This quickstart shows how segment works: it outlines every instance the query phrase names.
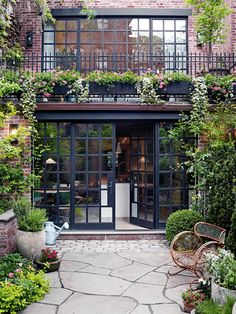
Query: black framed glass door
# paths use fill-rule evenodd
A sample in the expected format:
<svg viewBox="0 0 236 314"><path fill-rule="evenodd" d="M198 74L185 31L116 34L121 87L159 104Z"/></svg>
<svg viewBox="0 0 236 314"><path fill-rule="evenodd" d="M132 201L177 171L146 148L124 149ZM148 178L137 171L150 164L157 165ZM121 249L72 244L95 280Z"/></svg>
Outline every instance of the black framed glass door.
<svg viewBox="0 0 236 314"><path fill-rule="evenodd" d="M47 209L49 219L60 225L68 220L71 229L114 229L114 196L115 190L114 186L115 182L115 128L113 123L86 123L54 122L48 122L46 123L39 123L39 137L38 142L34 145L43 145L46 149L38 162L37 172L41 175L41 179L35 182L32 196L35 207L42 207Z"/></svg>
<svg viewBox="0 0 236 314"><path fill-rule="evenodd" d="M130 158L131 162L131 200L130 219L131 223L144 227L150 228L154 228L154 164L153 160L154 154L154 126L152 122L147 125L138 125L132 128L130 142L131 148L130 152L131 152Z"/></svg>

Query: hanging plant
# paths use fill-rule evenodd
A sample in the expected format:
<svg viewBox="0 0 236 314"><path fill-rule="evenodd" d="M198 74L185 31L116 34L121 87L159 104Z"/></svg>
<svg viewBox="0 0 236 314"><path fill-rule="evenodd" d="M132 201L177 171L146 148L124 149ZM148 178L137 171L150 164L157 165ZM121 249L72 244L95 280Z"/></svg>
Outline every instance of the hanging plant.
<svg viewBox="0 0 236 314"><path fill-rule="evenodd" d="M136 83L137 92L139 95L139 96L141 103L151 104L155 105L159 105L164 103L164 101L159 98L161 97L157 94L156 89L156 82L153 78L152 76L144 76Z"/></svg>
<svg viewBox="0 0 236 314"><path fill-rule="evenodd" d="M68 90L68 95L75 95L76 99L76 101L81 103L84 102L88 102L89 98L89 85L87 81L79 77L75 82L73 82L71 86L69 92Z"/></svg>

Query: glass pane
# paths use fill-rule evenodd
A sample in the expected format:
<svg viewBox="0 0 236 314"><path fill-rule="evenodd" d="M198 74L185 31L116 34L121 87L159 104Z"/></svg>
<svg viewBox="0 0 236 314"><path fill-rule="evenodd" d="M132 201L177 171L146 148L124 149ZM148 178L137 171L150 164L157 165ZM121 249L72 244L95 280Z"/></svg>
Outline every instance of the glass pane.
<svg viewBox="0 0 236 314"><path fill-rule="evenodd" d="M78 154L85 154L86 150L86 140L75 140L75 152Z"/></svg>
<svg viewBox="0 0 236 314"><path fill-rule="evenodd" d="M104 43L113 43L114 41L114 32L113 32L108 31L104 32Z"/></svg>
<svg viewBox="0 0 236 314"><path fill-rule="evenodd" d="M167 30L174 30L174 20L164 20L164 29Z"/></svg>
<svg viewBox="0 0 236 314"><path fill-rule="evenodd" d="M86 191L84 190L77 190L76 188L75 193L75 202L76 206L78 204L83 205L87 204L87 202Z"/></svg>
<svg viewBox="0 0 236 314"><path fill-rule="evenodd" d="M133 203L132 204L132 217L138 218L136 217L138 217L137 208L137 204Z"/></svg>
<svg viewBox="0 0 236 314"><path fill-rule="evenodd" d="M68 157L62 157L62 155L59 159L59 171L66 171L66 172L70 171L70 158Z"/></svg>
<svg viewBox="0 0 236 314"><path fill-rule="evenodd" d="M163 32L153 32L153 43L155 44L156 43L160 43L158 44L163 43Z"/></svg>
<svg viewBox="0 0 236 314"><path fill-rule="evenodd" d="M112 124L102 124L102 137L112 137Z"/></svg>
<svg viewBox="0 0 236 314"><path fill-rule="evenodd" d="M86 137L87 129L87 128L86 124L77 124L76 127L75 133L76 137Z"/></svg>
<svg viewBox="0 0 236 314"><path fill-rule="evenodd" d="M120 32L120 31L116 33L116 38L117 42L126 42L126 40L127 36L126 38L127 33L124 31Z"/></svg>
<svg viewBox="0 0 236 314"><path fill-rule="evenodd" d="M168 44L170 45L165 45L165 54L170 55L168 54L173 55L174 55L175 50L175 46L173 45ZM172 60L168 60L166 61L170 61Z"/></svg>
<svg viewBox="0 0 236 314"><path fill-rule="evenodd" d="M45 201L44 192L45 191L41 190L37 191L37 190L33 192L33 201L35 206L45 205L44 204L44 199Z"/></svg>
<svg viewBox="0 0 236 314"><path fill-rule="evenodd" d="M91 223L98 223L99 221L99 208L97 207L89 207L88 210L88 222Z"/></svg>
<svg viewBox="0 0 236 314"><path fill-rule="evenodd" d="M112 222L112 207L102 207L101 210L101 222Z"/></svg>
<svg viewBox="0 0 236 314"><path fill-rule="evenodd" d="M48 30L49 31L53 31L54 29L54 24L50 23L45 23L44 26L44 30L47 31Z"/></svg>
<svg viewBox="0 0 236 314"><path fill-rule="evenodd" d="M172 182L173 188L179 188L183 187L184 179L183 173L173 173Z"/></svg>
<svg viewBox="0 0 236 314"><path fill-rule="evenodd" d="M150 26L150 20L148 19L139 19L139 30L149 30Z"/></svg>
<svg viewBox="0 0 236 314"><path fill-rule="evenodd" d="M60 192L59 193L59 204L62 205L70 205L70 192L68 191L62 191Z"/></svg>
<svg viewBox="0 0 236 314"><path fill-rule="evenodd" d="M186 30L186 20L176 20L176 30Z"/></svg>
<svg viewBox="0 0 236 314"><path fill-rule="evenodd" d="M81 32L80 35L80 42L83 43L91 43L91 32Z"/></svg>
<svg viewBox="0 0 236 314"><path fill-rule="evenodd" d="M58 44L64 44L65 42L65 34L67 33L63 32L56 32L55 35L55 43Z"/></svg>
<svg viewBox="0 0 236 314"><path fill-rule="evenodd" d="M88 173L88 187L91 188L98 188L99 186L99 174L97 173Z"/></svg>
<svg viewBox="0 0 236 314"><path fill-rule="evenodd" d="M65 30L66 29L65 25L66 21L60 20L56 20L55 24L55 28L57 31L60 30Z"/></svg>
<svg viewBox="0 0 236 314"><path fill-rule="evenodd" d="M57 174L55 173L46 173L46 187L49 188L56 188L57 186Z"/></svg>
<svg viewBox="0 0 236 314"><path fill-rule="evenodd" d="M170 213L170 211L169 207L160 207L160 222L164 222L163 223L167 221L167 219Z"/></svg>
<svg viewBox="0 0 236 314"><path fill-rule="evenodd" d="M105 154L112 151L112 140L110 139L108 140L102 140L102 154Z"/></svg>
<svg viewBox="0 0 236 314"><path fill-rule="evenodd" d="M113 153L109 154L106 156L102 157L102 171L108 171L112 169L112 154Z"/></svg>
<svg viewBox="0 0 236 314"><path fill-rule="evenodd" d="M92 38L91 43L94 44L102 44L103 42L103 32L99 32L97 31L92 33L91 32Z"/></svg>
<svg viewBox="0 0 236 314"><path fill-rule="evenodd" d="M69 188L70 186L70 173L59 173L59 187L65 187Z"/></svg>
<svg viewBox="0 0 236 314"><path fill-rule="evenodd" d="M72 21L68 20L67 23L67 30L74 31L72 30L77 30L77 21L75 20L70 20Z"/></svg>
<svg viewBox="0 0 236 314"><path fill-rule="evenodd" d="M169 190L163 190L159 191L159 201L161 205L171 204L170 203L170 194Z"/></svg>
<svg viewBox="0 0 236 314"><path fill-rule="evenodd" d="M176 43L186 43L186 32L176 32Z"/></svg>
<svg viewBox="0 0 236 314"><path fill-rule="evenodd" d="M59 152L61 155L65 155L70 154L70 141L66 139L60 139L59 144Z"/></svg>
<svg viewBox="0 0 236 314"><path fill-rule="evenodd" d="M159 184L160 188L165 188L170 187L170 174L168 173L160 173L159 178Z"/></svg>
<svg viewBox="0 0 236 314"><path fill-rule="evenodd" d="M141 219L145 220L146 209L146 205L140 204L138 204L138 218Z"/></svg>
<svg viewBox="0 0 236 314"><path fill-rule="evenodd" d="M88 136L91 137L98 137L99 135L99 125L97 124L88 124Z"/></svg>
<svg viewBox="0 0 236 314"><path fill-rule="evenodd" d="M82 223L86 222L86 208L77 206L75 208L75 223Z"/></svg>
<svg viewBox="0 0 236 314"><path fill-rule="evenodd" d="M96 19L91 20L87 19L80 19L80 29L82 30L86 30L97 29L97 24Z"/></svg>
<svg viewBox="0 0 236 314"><path fill-rule="evenodd" d="M56 156L48 155L46 156L45 157L45 165L46 163L45 170L48 171L57 171L57 160Z"/></svg>
<svg viewBox="0 0 236 314"><path fill-rule="evenodd" d="M170 170L170 161L169 157L168 157L162 156L164 157L160 157L159 162L159 170L161 171L165 171Z"/></svg>
<svg viewBox="0 0 236 314"><path fill-rule="evenodd" d="M106 190L102 190L101 193L101 205L103 206L107 206L108 204L108 191Z"/></svg>
<svg viewBox="0 0 236 314"><path fill-rule="evenodd" d="M75 176L75 188L85 188L86 184L86 175L85 173L79 174L81 173L76 173Z"/></svg>
<svg viewBox="0 0 236 314"><path fill-rule="evenodd" d="M163 55L164 52L163 47L162 45L153 45L153 53L156 55ZM162 68L164 65L162 60L159 60L157 63L157 68Z"/></svg>
<svg viewBox="0 0 236 314"><path fill-rule="evenodd" d="M154 215L153 210L153 206L148 206L146 207L147 213L146 220L149 221L153 222L153 213Z"/></svg>
<svg viewBox="0 0 236 314"><path fill-rule="evenodd" d="M134 30L138 30L138 19L132 19L129 23L129 30L132 30L130 31Z"/></svg>
<svg viewBox="0 0 236 314"><path fill-rule="evenodd" d="M57 151L57 140L55 139L49 139L49 137L46 141L46 146L48 154L49 153L56 153Z"/></svg>
<svg viewBox="0 0 236 314"><path fill-rule="evenodd" d="M47 123L46 126L46 134L47 138L53 138L57 136L57 124L55 123Z"/></svg>
<svg viewBox="0 0 236 314"><path fill-rule="evenodd" d="M161 140L160 138L160 142L159 146L160 144L159 151L160 149L160 154L163 154L170 153L170 146L171 148L170 144L170 140L168 139L163 139Z"/></svg>
<svg viewBox="0 0 236 314"><path fill-rule="evenodd" d="M52 205L57 203L56 195L57 191L53 191L52 189L52 191L46 190L46 200L45 204L48 205Z"/></svg>
<svg viewBox="0 0 236 314"><path fill-rule="evenodd" d="M165 32L165 43L174 43L175 42L174 33L175 32Z"/></svg>
<svg viewBox="0 0 236 314"><path fill-rule="evenodd" d="M98 171L100 169L99 166L99 156L89 156L88 159L88 170L91 171Z"/></svg>
<svg viewBox="0 0 236 314"><path fill-rule="evenodd" d="M44 32L44 43L54 43L54 32Z"/></svg>
<svg viewBox="0 0 236 314"><path fill-rule="evenodd" d="M94 154L99 153L99 140L95 139L89 139L88 142L88 154Z"/></svg>
<svg viewBox="0 0 236 314"><path fill-rule="evenodd" d="M96 205L100 204L99 203L100 197L100 192L99 190L91 191L89 189L87 199L87 204Z"/></svg>
<svg viewBox="0 0 236 314"><path fill-rule="evenodd" d="M73 32L68 32L67 35L67 43L76 43L77 41L77 33Z"/></svg>
<svg viewBox="0 0 236 314"><path fill-rule="evenodd" d="M182 195L181 190L172 190L172 204L174 205L178 205L182 203L182 201L181 203L182 197L181 197Z"/></svg>
<svg viewBox="0 0 236 314"><path fill-rule="evenodd" d="M59 133L60 137L70 137L70 124L68 123L60 123L59 126L60 130L59 128Z"/></svg>
<svg viewBox="0 0 236 314"><path fill-rule="evenodd" d="M126 28L126 19L115 19L116 30L126 30L127 26Z"/></svg>
<svg viewBox="0 0 236 314"><path fill-rule="evenodd" d="M182 54L186 55L186 45L176 45L176 54Z"/></svg>
<svg viewBox="0 0 236 314"><path fill-rule="evenodd" d="M86 161L85 157L78 156L80 157L76 157L75 160L75 171L85 171L86 169Z"/></svg>
<svg viewBox="0 0 236 314"><path fill-rule="evenodd" d="M70 208L68 207L62 206L64 207L59 207L59 208L58 212L59 211L58 215L59 223L62 224L67 221L68 222L70 218Z"/></svg>
<svg viewBox="0 0 236 314"><path fill-rule="evenodd" d="M163 30L163 20L153 20L153 30L156 31Z"/></svg>

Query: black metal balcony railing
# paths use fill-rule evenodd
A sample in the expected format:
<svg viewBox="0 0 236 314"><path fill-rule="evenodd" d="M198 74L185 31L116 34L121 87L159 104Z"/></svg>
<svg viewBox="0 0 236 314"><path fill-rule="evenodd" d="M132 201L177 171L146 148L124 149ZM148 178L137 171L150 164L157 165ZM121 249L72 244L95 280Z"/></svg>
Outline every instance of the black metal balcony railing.
<svg viewBox="0 0 236 314"><path fill-rule="evenodd" d="M154 71L169 72L180 71L188 74L192 76L200 75L204 73L210 73L220 76L235 72L236 68L236 56L233 54L201 54L191 53L187 55L149 55L142 53L127 55L118 54L110 55L95 53L83 53L75 55L41 55L35 54L25 55L22 59L4 58L0 59L0 67L4 68L5 67L14 71L19 71L23 70L39 72L41 71L45 71L59 67L64 70L74 68L85 74L94 70L124 72L130 70L138 74L141 74L147 71L147 69L151 69Z"/></svg>

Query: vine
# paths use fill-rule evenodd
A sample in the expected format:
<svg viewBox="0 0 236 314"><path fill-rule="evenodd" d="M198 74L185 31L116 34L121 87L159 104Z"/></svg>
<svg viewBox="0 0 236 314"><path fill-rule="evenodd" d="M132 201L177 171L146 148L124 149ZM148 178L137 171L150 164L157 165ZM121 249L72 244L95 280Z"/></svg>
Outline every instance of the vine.
<svg viewBox="0 0 236 314"><path fill-rule="evenodd" d="M159 105L164 103L164 101L159 98L161 97L157 94L156 89L156 83L153 78L154 77L144 76L138 81L136 85L137 91L139 95L141 103L153 104L154 105Z"/></svg>
<svg viewBox="0 0 236 314"><path fill-rule="evenodd" d="M79 103L86 102L89 100L89 85L87 81L81 78L79 78L74 82L72 83L71 88L68 93L70 95L75 95L76 99L76 102L81 102Z"/></svg>

